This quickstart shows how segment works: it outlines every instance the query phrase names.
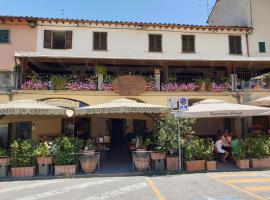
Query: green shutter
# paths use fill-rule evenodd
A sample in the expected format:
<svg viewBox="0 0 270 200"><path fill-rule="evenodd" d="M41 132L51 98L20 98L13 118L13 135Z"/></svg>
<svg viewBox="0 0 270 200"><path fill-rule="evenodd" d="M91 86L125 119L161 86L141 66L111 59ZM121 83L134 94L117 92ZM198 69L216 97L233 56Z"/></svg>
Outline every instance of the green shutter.
<svg viewBox="0 0 270 200"><path fill-rule="evenodd" d="M0 43L9 43L9 30L0 30Z"/></svg>
<svg viewBox="0 0 270 200"><path fill-rule="evenodd" d="M265 53L266 51L266 47L265 42L259 42L259 52L261 53Z"/></svg>

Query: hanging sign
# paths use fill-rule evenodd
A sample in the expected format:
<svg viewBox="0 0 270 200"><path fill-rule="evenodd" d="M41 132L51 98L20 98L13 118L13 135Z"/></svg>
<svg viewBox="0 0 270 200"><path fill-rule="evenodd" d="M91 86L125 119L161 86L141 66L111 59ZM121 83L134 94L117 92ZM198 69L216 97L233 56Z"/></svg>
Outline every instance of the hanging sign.
<svg viewBox="0 0 270 200"><path fill-rule="evenodd" d="M167 102L167 107L170 109L177 109L178 107L178 102L177 98L172 97L168 97Z"/></svg>
<svg viewBox="0 0 270 200"><path fill-rule="evenodd" d="M184 111L188 111L189 109L188 102L188 98L186 97L180 97L179 100L179 110Z"/></svg>

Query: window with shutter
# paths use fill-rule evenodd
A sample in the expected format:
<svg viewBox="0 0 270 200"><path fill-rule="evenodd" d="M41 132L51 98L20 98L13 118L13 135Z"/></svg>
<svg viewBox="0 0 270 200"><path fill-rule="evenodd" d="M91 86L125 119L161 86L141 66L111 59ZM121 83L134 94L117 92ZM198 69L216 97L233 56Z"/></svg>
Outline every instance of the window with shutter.
<svg viewBox="0 0 270 200"><path fill-rule="evenodd" d="M65 44L66 49L72 49L72 31L66 31L66 39L65 43L66 45Z"/></svg>
<svg viewBox="0 0 270 200"><path fill-rule="evenodd" d="M9 43L10 41L9 37L10 33L9 30L0 30L0 43Z"/></svg>
<svg viewBox="0 0 270 200"><path fill-rule="evenodd" d="M107 33L105 32L94 32L93 35L93 50L107 50Z"/></svg>
<svg viewBox="0 0 270 200"><path fill-rule="evenodd" d="M158 34L149 34L149 52L162 52L162 35Z"/></svg>
<svg viewBox="0 0 270 200"><path fill-rule="evenodd" d="M265 42L259 42L259 53L266 53L266 46Z"/></svg>
<svg viewBox="0 0 270 200"><path fill-rule="evenodd" d="M51 42L52 35L51 30L44 30L44 48L51 48L52 40Z"/></svg>
<svg viewBox="0 0 270 200"><path fill-rule="evenodd" d="M182 38L182 52L185 53L195 53L195 36L193 35L183 35Z"/></svg>
<svg viewBox="0 0 270 200"><path fill-rule="evenodd" d="M241 55L242 53L242 47L241 40L241 36L229 36L229 48L230 54L237 55Z"/></svg>

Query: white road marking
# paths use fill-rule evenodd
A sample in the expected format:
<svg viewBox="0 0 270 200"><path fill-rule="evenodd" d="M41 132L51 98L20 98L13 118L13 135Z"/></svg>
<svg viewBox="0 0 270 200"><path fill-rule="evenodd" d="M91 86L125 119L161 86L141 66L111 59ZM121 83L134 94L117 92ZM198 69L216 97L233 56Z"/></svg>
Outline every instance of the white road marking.
<svg viewBox="0 0 270 200"><path fill-rule="evenodd" d="M147 187L147 183L145 182L141 182L143 183L134 184L136 185L131 185L126 187L122 187L122 188L112 191L109 192L105 192L99 195L92 196L88 198L84 199L85 200L103 200L110 199L119 195L131 192L142 189L146 187Z"/></svg>
<svg viewBox="0 0 270 200"><path fill-rule="evenodd" d="M51 184L60 182L60 180L50 180L48 181L36 182L26 185L17 186L13 187L3 188L5 189L0 189L0 194L8 192L13 192L22 190L29 189L37 187ZM24 184L23 182L20 184Z"/></svg>
<svg viewBox="0 0 270 200"><path fill-rule="evenodd" d="M91 182L83 183L75 185L62 188L49 191L42 193L32 195L21 198L15 199L18 200L35 200L39 199L56 195L62 194L67 192L71 192L71 191L83 189L88 187L91 186L99 185L112 182L118 181L120 179L106 179L102 180L99 180Z"/></svg>

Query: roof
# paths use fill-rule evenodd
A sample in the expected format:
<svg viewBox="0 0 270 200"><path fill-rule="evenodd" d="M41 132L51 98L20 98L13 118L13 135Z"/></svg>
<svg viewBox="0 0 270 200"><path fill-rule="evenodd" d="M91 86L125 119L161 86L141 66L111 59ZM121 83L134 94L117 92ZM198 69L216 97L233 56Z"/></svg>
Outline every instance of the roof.
<svg viewBox="0 0 270 200"><path fill-rule="evenodd" d="M246 32L253 30L253 28L251 27L239 26L220 26L198 25L185 24L169 23L161 23L143 22L139 22L117 21L109 21L97 20L81 19L59 18L47 18L43 17L25 16L18 16L0 15L0 20L3 21L11 21L11 22L16 20L19 21L25 20L30 22L31 21L36 21L47 22L52 23L50 22L61 23L66 23L91 24L113 25L117 25L124 26L124 25L131 26L136 26L140 27L147 26L145 27L152 26L150 27L169 28L173 28L171 29L177 28L205 30L214 30L241 31L248 31Z"/></svg>

